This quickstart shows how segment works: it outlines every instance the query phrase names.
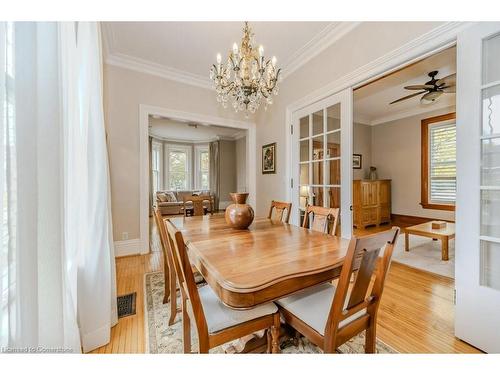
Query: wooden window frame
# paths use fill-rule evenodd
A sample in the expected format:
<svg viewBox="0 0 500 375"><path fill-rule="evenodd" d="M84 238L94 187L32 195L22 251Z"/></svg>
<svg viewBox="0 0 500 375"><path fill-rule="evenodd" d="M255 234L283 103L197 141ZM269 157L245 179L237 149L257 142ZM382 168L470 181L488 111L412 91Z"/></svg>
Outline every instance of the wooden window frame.
<svg viewBox="0 0 500 375"><path fill-rule="evenodd" d="M436 123L456 119L456 112L428 118L421 120L421 202L421 206L426 209L433 209L440 210L455 211L455 204L438 204L429 202L429 125Z"/></svg>

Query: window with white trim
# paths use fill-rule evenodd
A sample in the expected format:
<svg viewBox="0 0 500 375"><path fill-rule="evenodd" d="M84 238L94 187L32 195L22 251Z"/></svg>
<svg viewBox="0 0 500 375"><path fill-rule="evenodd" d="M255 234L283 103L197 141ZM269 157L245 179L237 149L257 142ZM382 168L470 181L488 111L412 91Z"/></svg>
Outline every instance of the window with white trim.
<svg viewBox="0 0 500 375"><path fill-rule="evenodd" d="M162 144L154 141L152 143L152 164L151 166L152 170L153 196L155 196L157 191L161 191L163 187L162 178L162 172L161 174L162 168Z"/></svg>
<svg viewBox="0 0 500 375"><path fill-rule="evenodd" d="M191 188L191 147L189 146L167 144L166 148L167 152L167 158L166 162L167 170L167 189L174 190L187 190Z"/></svg>
<svg viewBox="0 0 500 375"><path fill-rule="evenodd" d="M207 145L200 146L196 145L195 148L195 188L199 190L209 190L209 150Z"/></svg>

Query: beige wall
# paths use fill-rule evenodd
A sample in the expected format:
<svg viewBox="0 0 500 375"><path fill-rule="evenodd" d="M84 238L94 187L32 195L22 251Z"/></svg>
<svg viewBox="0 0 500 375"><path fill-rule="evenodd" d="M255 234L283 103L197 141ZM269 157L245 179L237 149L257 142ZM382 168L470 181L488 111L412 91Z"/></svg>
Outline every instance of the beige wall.
<svg viewBox="0 0 500 375"><path fill-rule="evenodd" d="M246 137L243 137L236 140L236 188L238 192L247 192L248 190L247 182L246 157Z"/></svg>
<svg viewBox="0 0 500 375"><path fill-rule="evenodd" d="M368 176L369 168L372 164L372 126L356 123L355 122L353 130L353 154L362 154L362 169L353 169L353 179L362 179Z"/></svg>
<svg viewBox="0 0 500 375"><path fill-rule="evenodd" d="M421 119L448 113L456 111L453 106L443 109L378 125L372 127L372 163L377 167L378 177L392 180L392 213L399 214L440 219L454 220L454 212L437 210L424 209L420 206L421 140Z"/></svg>
<svg viewBox="0 0 500 375"><path fill-rule="evenodd" d="M104 97L105 117L108 140L110 165L112 209L114 240L121 240L123 232L128 232L129 239L140 238L139 213L139 105L143 104L182 111L241 120L245 118L230 110L224 109L217 103L214 91L200 88L167 80L153 75L145 74L109 65L104 65Z"/></svg>
<svg viewBox="0 0 500 375"><path fill-rule="evenodd" d="M237 181L236 176L236 141L222 140L220 142L220 208L225 208L224 202L231 202L230 193L236 192L236 185Z"/></svg>
<svg viewBox="0 0 500 375"><path fill-rule="evenodd" d="M443 23L437 22L365 22L356 28L310 61L284 80L281 84L279 95L275 97L273 105L269 107L267 111L261 111L257 118L257 153L260 163L261 148L264 144L277 142L277 174L262 175L259 167L257 174L257 194L259 198L257 205L257 215L265 215L271 199L285 199L288 186L285 169L286 161L289 157L285 152L285 141L289 126L285 123L286 107L295 101L363 66L438 26Z"/></svg>

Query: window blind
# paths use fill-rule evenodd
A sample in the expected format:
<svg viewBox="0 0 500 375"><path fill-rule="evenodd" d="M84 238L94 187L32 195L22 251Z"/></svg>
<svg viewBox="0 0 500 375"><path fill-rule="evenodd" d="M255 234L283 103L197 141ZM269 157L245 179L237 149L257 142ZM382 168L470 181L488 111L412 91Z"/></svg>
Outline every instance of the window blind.
<svg viewBox="0 0 500 375"><path fill-rule="evenodd" d="M456 123L450 123L448 124L441 124L429 127L429 164L429 182L430 202L454 203L456 198Z"/></svg>

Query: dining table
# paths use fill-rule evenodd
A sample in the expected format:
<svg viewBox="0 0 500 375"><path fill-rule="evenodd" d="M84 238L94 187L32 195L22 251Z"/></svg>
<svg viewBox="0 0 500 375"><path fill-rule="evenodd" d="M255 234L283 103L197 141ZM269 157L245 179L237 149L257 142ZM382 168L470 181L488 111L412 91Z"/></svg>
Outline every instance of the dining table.
<svg viewBox="0 0 500 375"><path fill-rule="evenodd" d="M168 219L182 232L190 259L209 285L226 306L236 309L248 309L267 302L274 301L309 287L338 278L349 244L349 240L263 217L256 217L248 229L233 229L226 222L223 214L210 215L187 217L176 217Z"/></svg>

